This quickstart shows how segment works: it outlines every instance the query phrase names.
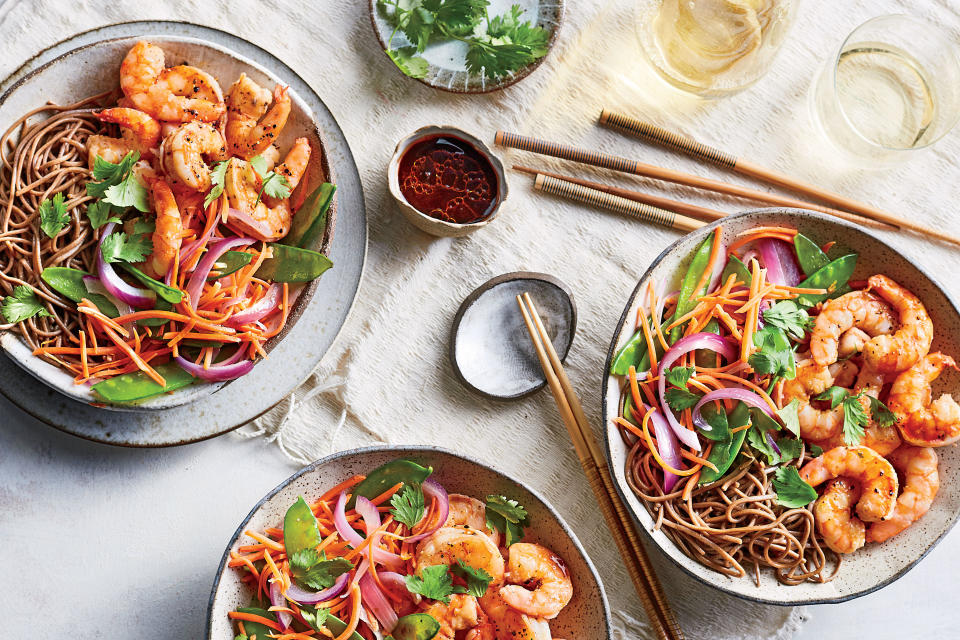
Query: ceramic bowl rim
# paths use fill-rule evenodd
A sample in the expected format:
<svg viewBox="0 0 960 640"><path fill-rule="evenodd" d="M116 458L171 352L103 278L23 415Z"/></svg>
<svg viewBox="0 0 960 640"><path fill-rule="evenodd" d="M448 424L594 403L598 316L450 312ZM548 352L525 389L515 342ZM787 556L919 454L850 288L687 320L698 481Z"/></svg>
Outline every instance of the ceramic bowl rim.
<svg viewBox="0 0 960 640"><path fill-rule="evenodd" d="M489 279L473 290L462 302L454 316L448 340L448 358L456 378L465 388L486 398L497 401L512 401L525 398L544 388L547 383L546 379L531 388L518 394L508 395L496 395L480 389L467 381L460 368L456 358L456 340L462 318L473 303L490 290L502 284L515 280L540 280L556 287L565 294L570 307L571 317L569 339L558 353L561 363L565 361L574 340L578 318L576 303L572 289L564 282L551 274L527 271L516 271L502 274Z"/></svg>
<svg viewBox="0 0 960 640"><path fill-rule="evenodd" d="M543 504L559 525L564 534L569 538L587 566L599 592L603 612L603 616L608 632L608 639L612 639L612 623L610 609L604 585L595 565L574 532L553 505L538 492L525 483L507 473L503 472L480 460L445 448L429 445L372 445L343 450L322 457L299 469L263 496L249 511L230 538L221 557L207 606L205 637L209 640L212 630L214 601L217 594L221 578L224 574L233 544L242 534L248 523L267 501L301 477L318 469L327 464L348 456L375 453L395 452L399 455L404 455L408 452L421 452L438 453L461 459L485 469L527 491Z"/></svg>
<svg viewBox="0 0 960 640"><path fill-rule="evenodd" d="M654 259L640 277L627 299L626 305L616 325L604 365L601 392L601 414L604 421L603 435L608 467L617 492L630 514L636 526L659 552L690 577L705 585L741 599L758 603L779 606L795 606L844 603L872 593L892 584L912 569L950 533L960 519L960 511L955 512L953 520L941 534L927 546L919 556L893 575L877 584L848 594L831 597L776 600L744 594L728 588L718 579L724 577L717 572L718 582L712 582L687 567L685 562L696 562L684 556L682 561L666 551L660 541L653 537L627 499L627 493L618 478L611 453L610 430L606 427L609 414L607 394L611 377L609 370L618 345L618 340L633 304L640 292L640 288L651 276L655 268L692 234L704 238L718 226L733 220L751 217L760 218L771 215L789 215L820 220L863 233L890 252L899 253L896 249L868 229L822 213L803 209L784 207L768 207L748 210L726 216L712 222L689 234L683 235L668 246ZM960 316L960 309L956 300L922 267L910 260L911 266L937 290L952 306L954 314Z"/></svg>

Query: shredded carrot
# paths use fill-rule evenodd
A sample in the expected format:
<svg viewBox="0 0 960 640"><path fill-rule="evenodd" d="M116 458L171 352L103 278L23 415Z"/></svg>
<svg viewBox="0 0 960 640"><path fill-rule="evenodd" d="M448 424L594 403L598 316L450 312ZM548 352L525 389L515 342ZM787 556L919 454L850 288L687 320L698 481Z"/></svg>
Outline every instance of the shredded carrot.
<svg viewBox="0 0 960 640"><path fill-rule="evenodd" d="M698 466L685 470L676 469L664 461L660 455L650 435L648 424L652 414L657 410L655 406L649 411L645 415L642 422L643 436L651 453L659 465L665 470L678 476L689 476L696 472L699 468Z"/></svg>
<svg viewBox="0 0 960 640"><path fill-rule="evenodd" d="M82 374L84 379L89 378L89 368L86 338L86 332L81 329L78 333L80 340L80 353L82 368Z"/></svg>
<svg viewBox="0 0 960 640"><path fill-rule="evenodd" d="M236 611L229 611L228 615L231 619L255 622L277 631L283 631L279 625L279 624L268 618L254 614ZM344 636L343 639L344 640L350 636Z"/></svg>
<svg viewBox="0 0 960 640"><path fill-rule="evenodd" d="M715 228L714 239L708 262L699 280L693 289L694 294L699 291L710 281L719 254L720 244L720 238L722 230L722 225L719 225Z"/></svg>
<svg viewBox="0 0 960 640"><path fill-rule="evenodd" d="M145 361L125 342L108 326L104 326L103 330L106 336L112 340L121 350L125 351L127 355L137 366L137 368L144 372L149 377L163 387L166 387L166 382L164 378Z"/></svg>
<svg viewBox="0 0 960 640"><path fill-rule="evenodd" d="M796 236L798 234L798 230L790 227L774 226L761 226L759 227L754 227L738 234L737 237L748 235L752 235L770 233L775 233L784 234L792 236Z"/></svg>
<svg viewBox="0 0 960 640"><path fill-rule="evenodd" d="M701 471L699 468L696 473L687 482L682 493L682 499L686 501L690 500L693 488L698 484L701 473Z"/></svg>
<svg viewBox="0 0 960 640"><path fill-rule="evenodd" d="M343 492L359 483L365 479L365 475L355 475L329 490L321 496L318 502L325 502L335 497L339 496L340 493Z"/></svg>
<svg viewBox="0 0 960 640"><path fill-rule="evenodd" d="M750 235L746 235L738 239L727 248L727 255L735 254L736 250L745 245L753 241L763 238L779 239L792 244L793 239L792 235L768 231L764 231Z"/></svg>
<svg viewBox="0 0 960 640"><path fill-rule="evenodd" d="M280 543L252 531L246 530L244 534L256 540L268 548L280 552L284 552L284 546Z"/></svg>
<svg viewBox="0 0 960 640"><path fill-rule="evenodd" d="M351 613L349 621L342 634L336 637L336 640L346 640L352 636L358 625L360 609L360 597L359 586L355 584L351 584L348 596L352 601Z"/></svg>
<svg viewBox="0 0 960 640"><path fill-rule="evenodd" d="M650 329L645 314L641 314L640 321L645 341L647 345L650 364L650 372L656 372L658 364L655 347Z"/></svg>

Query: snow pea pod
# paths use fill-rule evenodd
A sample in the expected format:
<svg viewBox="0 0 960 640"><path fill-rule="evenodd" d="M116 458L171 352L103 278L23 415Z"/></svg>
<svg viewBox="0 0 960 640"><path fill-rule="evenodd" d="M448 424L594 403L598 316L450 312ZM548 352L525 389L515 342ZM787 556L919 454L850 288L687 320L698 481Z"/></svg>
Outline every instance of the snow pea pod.
<svg viewBox="0 0 960 640"><path fill-rule="evenodd" d="M294 217L291 229L287 236L282 240L283 244L304 248L312 246L317 239L322 236L327 224L327 214L337 187L330 183L323 183L318 187L306 198Z"/></svg>
<svg viewBox="0 0 960 640"><path fill-rule="evenodd" d="M430 615L425 613L417 613L401 617L392 631L390 636L396 640L430 640L438 634L440 629L440 625L438 621Z"/></svg>
<svg viewBox="0 0 960 640"><path fill-rule="evenodd" d="M356 485L352 491L352 496L347 505L347 509L353 508L356 496L361 496L372 499L382 494L399 482L406 484L421 484L433 471L432 467L424 467L409 460L399 459L387 463L371 471L362 482Z"/></svg>
<svg viewBox="0 0 960 640"><path fill-rule="evenodd" d="M339 618L334 615L328 615L325 619L322 626L332 633L334 637L338 637L347 629L347 624ZM347 640L364 640L363 636L355 631ZM263 638L267 639L271 636L264 635Z"/></svg>
<svg viewBox="0 0 960 640"><path fill-rule="evenodd" d="M70 300L78 303L85 298L94 303L101 312L111 318L119 317L119 311L113 302L101 294L88 291L82 278L92 275L80 270L63 267L46 267L41 274L41 278L53 289Z"/></svg>
<svg viewBox="0 0 960 640"><path fill-rule="evenodd" d="M318 527L317 520L309 506L301 495L289 508L284 516L283 533L284 546L288 557L306 549L315 549L322 539Z"/></svg>
<svg viewBox="0 0 960 640"><path fill-rule="evenodd" d="M234 273L251 262L254 254L241 251L227 251L219 258L215 264L215 268L207 278L208 281L213 281Z"/></svg>
<svg viewBox="0 0 960 640"><path fill-rule="evenodd" d="M733 434L731 434L727 414L723 409L718 409L713 402L707 402L701 409L701 415L711 429L697 427L698 432L705 437L716 442L725 442L731 440Z"/></svg>
<svg viewBox="0 0 960 640"><path fill-rule="evenodd" d="M105 401L113 403L129 403L151 397L187 386L194 381L194 377L185 371L176 364L172 362L153 367L166 381L167 386L163 387L140 371L119 375L95 384L91 388L99 397Z"/></svg>
<svg viewBox="0 0 960 640"><path fill-rule="evenodd" d="M838 296L849 290L847 284L855 269L858 256L854 254L848 254L830 262L816 271L798 285L802 288L818 288L831 289L827 294L802 294L795 300L801 307L810 307L824 300Z"/></svg>
<svg viewBox="0 0 960 640"><path fill-rule="evenodd" d="M137 326L154 327L158 327L166 324L170 321L165 318L147 318L136 321ZM158 297L155 304L155 309L165 311L173 311L173 305L162 298ZM205 346L211 346L208 342Z"/></svg>
<svg viewBox="0 0 960 640"><path fill-rule="evenodd" d="M298 282L309 282L320 276L334 265L328 257L318 252L282 244L269 244L272 251L272 257L264 261L256 273L257 277L268 281L293 283Z"/></svg>
<svg viewBox="0 0 960 640"><path fill-rule="evenodd" d="M725 283L731 274L735 274L738 282L743 282L745 286L749 287L752 282L752 275L747 267L737 256L731 255L721 275L721 283Z"/></svg>
<svg viewBox="0 0 960 640"><path fill-rule="evenodd" d="M642 329L639 329L617 353L611 363L611 374L623 376L627 375L630 366L633 365L638 372L647 371L650 366L648 347ZM654 339L655 350L658 358L662 355L663 350L658 340ZM666 334L666 328L670 323L669 319L661 324L661 331ZM653 321L648 315L647 319L648 324Z"/></svg>
<svg viewBox="0 0 960 640"><path fill-rule="evenodd" d="M183 298L183 293L180 289L170 286L151 277L136 267L126 262L121 262L120 266L147 287L157 293L159 297L172 304L177 304L181 302Z"/></svg>
<svg viewBox="0 0 960 640"><path fill-rule="evenodd" d="M716 472L706 466L701 469L699 484L707 484L718 480L724 476L731 466L741 449L748 429L741 429L731 434L728 439L714 443L710 453L707 459L718 468ZM750 421L750 415L749 406L742 402L739 402L727 417L727 423L730 431L747 425Z"/></svg>
<svg viewBox="0 0 960 640"><path fill-rule="evenodd" d="M805 235L798 233L794 238L794 245L799 264L805 275L811 275L821 268L827 265L830 261L829 257L822 251L818 245Z"/></svg>
<svg viewBox="0 0 960 640"><path fill-rule="evenodd" d="M673 319L674 321L691 311L697 305L697 298L705 294L709 285L709 281L704 284L700 291L693 290L702 277L708 265L716 234L711 233L696 249L683 279ZM673 328L670 333L670 344L675 343L681 336L683 331L682 324Z"/></svg>
<svg viewBox="0 0 960 640"><path fill-rule="evenodd" d="M263 638L265 639L270 638L270 634L276 633L273 629L261 623L253 621L244 621L244 627L247 639L256 636L257 639ZM276 622L276 617L274 613L262 608L256 607L242 607L237 609L237 612L250 614L259 616L270 620Z"/></svg>

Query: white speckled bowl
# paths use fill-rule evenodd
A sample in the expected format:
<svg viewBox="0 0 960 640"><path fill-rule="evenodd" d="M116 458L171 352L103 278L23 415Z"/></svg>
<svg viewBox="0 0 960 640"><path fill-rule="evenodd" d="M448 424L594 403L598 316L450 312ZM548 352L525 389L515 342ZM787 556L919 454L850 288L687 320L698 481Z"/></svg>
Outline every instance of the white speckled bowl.
<svg viewBox="0 0 960 640"><path fill-rule="evenodd" d="M541 543L554 551L565 561L574 585L574 596L570 603L550 625L556 637L602 639L611 638L609 609L603 587L595 568L575 536L556 511L527 486L482 463L436 447L400 447L378 446L340 452L317 461L300 470L263 498L242 521L223 555L214 583L208 610L207 638L211 640L233 640L235 633L226 612L248 604L252 595L250 589L240 581L241 572L226 566L231 552L239 545L244 529L260 530L269 526L281 526L285 512L300 494L309 500L355 474L365 474L390 460L405 458L434 468L433 477L449 491L481 497L490 494L502 494L517 500L527 509L531 525L526 530L525 540Z"/></svg>
<svg viewBox="0 0 960 640"><path fill-rule="evenodd" d="M168 65L185 62L201 68L215 76L225 92L242 71L263 86L272 87L276 83L288 84L268 69L220 44L191 37L145 32L141 35L113 38L80 47L59 56L10 87L0 99L0 131L22 114L48 101L65 104L118 86L120 62L133 44L142 39L158 45L164 50ZM285 153L296 137L308 136L313 152L307 182L298 188L308 192L324 181L335 182L314 112L304 97L291 89L293 105L287 124L276 142ZM0 348L26 371L56 390L77 401L88 403L98 401L87 385L74 385L72 376L51 364L32 356L30 349L15 333L3 332L0 336ZM223 387L226 383L198 383L174 392L129 405L106 406L113 410L146 411L173 408L205 397ZM316 288L316 282L294 289L299 295L287 326L281 334L266 345L268 352L292 329ZM336 217L336 198L328 215L327 230L314 249L328 254Z"/></svg>
<svg viewBox="0 0 960 640"><path fill-rule="evenodd" d="M880 545L871 544L845 557L837 579L825 584L806 583L796 586L783 586L770 574L763 574L759 588L751 578L735 579L719 574L688 558L661 531L653 532L653 519L627 484L624 471L628 451L611 420L619 409L619 379L608 374L612 357L632 333L632 322L648 280L678 285L695 247L721 223L723 241L727 244L739 233L756 226L781 225L794 227L820 244L835 240L839 247L861 254L852 279L864 279L876 273L884 273L914 292L924 303L934 321L935 336L932 348L960 357L960 313L956 304L933 279L887 244L852 224L820 214L796 209L764 209L730 216L685 236L666 249L649 267L630 296L613 338L603 376L603 412L609 464L619 491L639 525L656 545L679 567L698 580L733 595L760 602L781 605L837 603L868 594L889 584L904 574L925 556L953 526L960 515L960 448L952 446L939 448L941 488L929 512L903 533ZM960 388L960 375L950 370L934 384L934 393Z"/></svg>

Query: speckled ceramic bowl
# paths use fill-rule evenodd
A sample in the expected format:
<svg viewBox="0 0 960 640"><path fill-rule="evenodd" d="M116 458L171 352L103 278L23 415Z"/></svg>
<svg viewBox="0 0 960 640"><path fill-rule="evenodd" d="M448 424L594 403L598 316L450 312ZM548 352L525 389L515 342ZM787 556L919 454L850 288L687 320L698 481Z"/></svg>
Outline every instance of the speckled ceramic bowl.
<svg viewBox="0 0 960 640"><path fill-rule="evenodd" d="M603 376L603 413L610 468L621 494L639 525L659 548L684 571L704 583L743 598L778 605L837 603L864 595L890 584L919 562L953 526L960 515L960 448L952 446L939 448L941 488L929 512L903 533L882 544L871 544L845 557L837 579L825 584L806 583L796 586L783 586L769 573L763 574L759 588L751 578L735 579L721 575L688 558L661 531L653 532L653 519L625 482L625 464L628 451L611 421L619 409L620 393L619 379L608 374L612 357L632 333L632 323L648 280L664 284L667 290L677 289L694 249L719 223L713 223L685 236L666 249L650 266L630 296L613 338ZM853 279L864 279L876 273L884 273L912 291L923 301L935 325L935 336L932 348L960 357L960 313L955 303L929 275L882 241L852 224L817 213L792 209L764 209L727 217L721 221L723 241L727 244L739 233L757 226L782 225L796 228L820 244L835 240L840 248L860 254ZM960 375L950 370L935 382L934 392L960 389Z"/></svg>
<svg viewBox="0 0 960 640"><path fill-rule="evenodd" d="M216 77L225 93L240 73L245 73L262 86L271 87L276 83L289 84L272 71L218 43L187 36L145 31L142 35L113 38L85 45L63 54L29 74L9 88L0 99L0 130L5 130L9 124L22 114L48 101L64 104L118 87L120 62L137 40L148 40L165 50L167 64L186 62L203 69ZM308 192L324 181L335 182L317 119L306 97L291 89L292 109L286 125L276 143L285 152L297 137L307 136L313 151L307 182L298 187ZM34 357L25 343L15 334L4 332L0 337L0 347L23 369L53 388L75 400L89 403L97 400L87 385L74 385L72 376L51 364ZM155 397L139 403L107 407L116 410L146 411L172 408L203 398L223 387L224 383L196 383L175 392ZM285 330L265 347L270 350L292 329L316 288L316 281L294 289L299 295ZM326 232L313 248L328 254L336 217L336 197L329 213Z"/></svg>
<svg viewBox="0 0 960 640"><path fill-rule="evenodd" d="M452 126L425 126L403 138L397 145L387 168L388 189L406 219L421 230L439 237L459 237L467 235L487 225L496 218L509 193L505 170L501 161L485 143L467 132ZM474 222L464 223L452 223L432 217L419 210L408 202L400 187L399 170L401 159L410 147L430 136L447 136L465 141L489 161L497 180L497 195L490 213L483 218Z"/></svg>
<svg viewBox="0 0 960 640"><path fill-rule="evenodd" d="M230 552L239 546L244 529L260 530L269 526L280 526L287 509L298 496L315 497L355 474L365 474L390 460L405 458L434 468L433 477L449 491L481 497L490 494L502 494L517 500L527 508L531 524L527 529L525 540L540 543L550 548L564 559L573 581L574 596L570 603L550 625L556 637L602 639L611 638L609 610L602 584L595 568L575 536L556 511L533 491L514 479L480 462L438 448L437 447L371 447L340 452L317 461L299 471L271 492L257 504L241 523L225 551L215 578L208 610L207 638L211 640L233 640L235 633L226 613L240 606L247 606L253 594L240 580L241 572L226 566Z"/></svg>

